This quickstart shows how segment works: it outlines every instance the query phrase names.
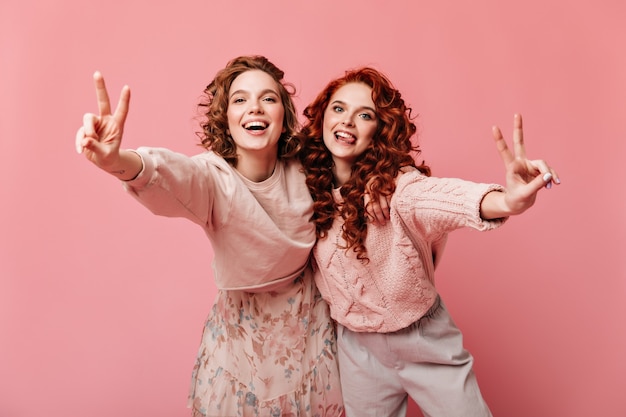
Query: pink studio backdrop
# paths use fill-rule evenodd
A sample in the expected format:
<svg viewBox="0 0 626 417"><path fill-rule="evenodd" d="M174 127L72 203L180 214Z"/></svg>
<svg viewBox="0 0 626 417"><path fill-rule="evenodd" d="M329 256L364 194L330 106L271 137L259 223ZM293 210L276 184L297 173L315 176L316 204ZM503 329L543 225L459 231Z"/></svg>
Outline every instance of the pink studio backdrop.
<svg viewBox="0 0 626 417"><path fill-rule="evenodd" d="M535 208L495 232L460 231L452 236L436 281L476 360L475 369L484 394L496 417L626 416L626 302L624 160L626 93L626 4L620 0L503 2L499 0L465 2L387 1L205 1L157 2L152 1L2 0L0 7L0 409L0 417L32 417L189 416L185 406L190 375L203 324L215 293L210 267L211 247L199 229L182 220L155 217L124 193L120 184L75 154L73 141L84 112L97 110L91 77L95 70L103 71L115 103L122 85L129 84L133 94L124 145L165 146L187 154L197 153L195 103L215 72L237 54L264 53L282 67L298 89L300 111L327 81L351 66L374 65L389 75L418 114L423 155L437 176L458 176L477 181L503 182L502 166L491 140L490 127L497 123L510 139L513 113L523 113L529 156L548 160L562 174L563 186L541 193ZM421 415L413 403L409 415Z"/></svg>

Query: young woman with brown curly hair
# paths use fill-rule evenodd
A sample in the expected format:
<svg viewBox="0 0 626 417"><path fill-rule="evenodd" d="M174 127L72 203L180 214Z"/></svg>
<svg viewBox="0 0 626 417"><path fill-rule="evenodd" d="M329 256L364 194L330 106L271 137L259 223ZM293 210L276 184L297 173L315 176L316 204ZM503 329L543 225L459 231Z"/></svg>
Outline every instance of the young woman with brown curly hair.
<svg viewBox="0 0 626 417"><path fill-rule="evenodd" d="M406 415L407 395L415 400L426 416L487 416L491 414L480 393L472 367L473 358L463 347L461 334L450 317L434 286L434 269L441 256L447 233L462 227L489 230L500 226L508 216L519 214L532 206L539 190L560 182L555 172L543 161L526 159L522 136L521 116L514 117L514 152L510 151L498 128L494 127L494 137L506 169L506 188L493 184L480 184L462 180L430 177L430 167L414 162L419 150L411 140L416 131L411 114L400 93L383 74L373 68L360 68L332 81L304 111L306 120L301 132L305 146L300 155L314 202L314 217L318 240L313 252L317 265L315 279L323 296L331 306L331 315L338 323L338 358L347 417L398 417ZM374 202L385 196L390 199L388 221L383 226L369 222L363 198L367 190Z"/></svg>
<svg viewBox="0 0 626 417"><path fill-rule="evenodd" d="M300 164L293 156L300 146L294 135L298 124L289 85L283 82L283 72L263 56L245 56L231 60L205 89L206 99L200 106L206 117L200 137L206 151L190 157L160 148L120 149L123 129L129 106L130 94L128 87L123 88L118 108L112 114L103 78L98 72L94 75L100 114L86 114L76 137L77 150L98 167L123 180L125 189L155 214L186 218L199 225L210 239L214 255L213 276L218 288L217 295L206 323L193 375L189 404L195 416L324 416L335 417L343 414L343 409L336 361L335 332L326 304L315 287L309 262L310 252L316 240L314 223L309 222L314 209Z"/></svg>

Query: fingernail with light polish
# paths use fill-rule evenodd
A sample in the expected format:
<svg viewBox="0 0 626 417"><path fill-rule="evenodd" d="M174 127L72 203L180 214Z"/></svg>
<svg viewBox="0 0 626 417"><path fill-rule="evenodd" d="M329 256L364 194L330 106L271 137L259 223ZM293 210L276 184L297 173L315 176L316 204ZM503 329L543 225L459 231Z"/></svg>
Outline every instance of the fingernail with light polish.
<svg viewBox="0 0 626 417"><path fill-rule="evenodd" d="M543 177L543 181L546 182L550 181L552 178L552 174L550 173L545 173Z"/></svg>

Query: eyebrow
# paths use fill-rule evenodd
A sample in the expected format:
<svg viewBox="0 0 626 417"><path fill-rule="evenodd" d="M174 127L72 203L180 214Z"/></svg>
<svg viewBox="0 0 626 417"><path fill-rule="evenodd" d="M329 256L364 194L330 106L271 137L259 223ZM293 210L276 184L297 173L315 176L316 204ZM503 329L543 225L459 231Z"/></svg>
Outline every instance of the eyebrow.
<svg viewBox="0 0 626 417"><path fill-rule="evenodd" d="M266 95L266 94L270 93L280 97L279 93L275 90L271 89L266 89L261 91L260 96ZM249 96L250 92L247 90L241 90L241 89L233 92L229 95L229 99L230 98L235 95L240 94L248 94Z"/></svg>
<svg viewBox="0 0 626 417"><path fill-rule="evenodd" d="M376 110L368 106L362 106L358 108L358 110L362 110L363 109L368 110L376 114ZM341 100L334 100L334 101L329 104L331 105L336 104L340 104L346 106L348 105L343 101Z"/></svg>

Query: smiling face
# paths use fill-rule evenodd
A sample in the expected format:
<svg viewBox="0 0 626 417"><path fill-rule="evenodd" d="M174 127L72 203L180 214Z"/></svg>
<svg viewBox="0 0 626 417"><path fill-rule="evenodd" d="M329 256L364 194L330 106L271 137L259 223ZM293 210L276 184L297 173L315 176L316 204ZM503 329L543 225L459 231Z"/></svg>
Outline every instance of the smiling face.
<svg viewBox="0 0 626 417"><path fill-rule="evenodd" d="M368 149L372 143L377 127L376 107L372 99L372 89L364 83L348 83L337 90L331 97L328 105L324 113L323 130L323 137L324 143L332 155L337 170L349 170L356 158ZM339 171L337 175L342 176Z"/></svg>
<svg viewBox="0 0 626 417"><path fill-rule="evenodd" d="M237 76L230 86L227 114L229 132L237 147L237 153L244 159L261 156L276 158L279 138L284 129L283 124L285 111L276 81L266 72L259 70L249 70Z"/></svg>

